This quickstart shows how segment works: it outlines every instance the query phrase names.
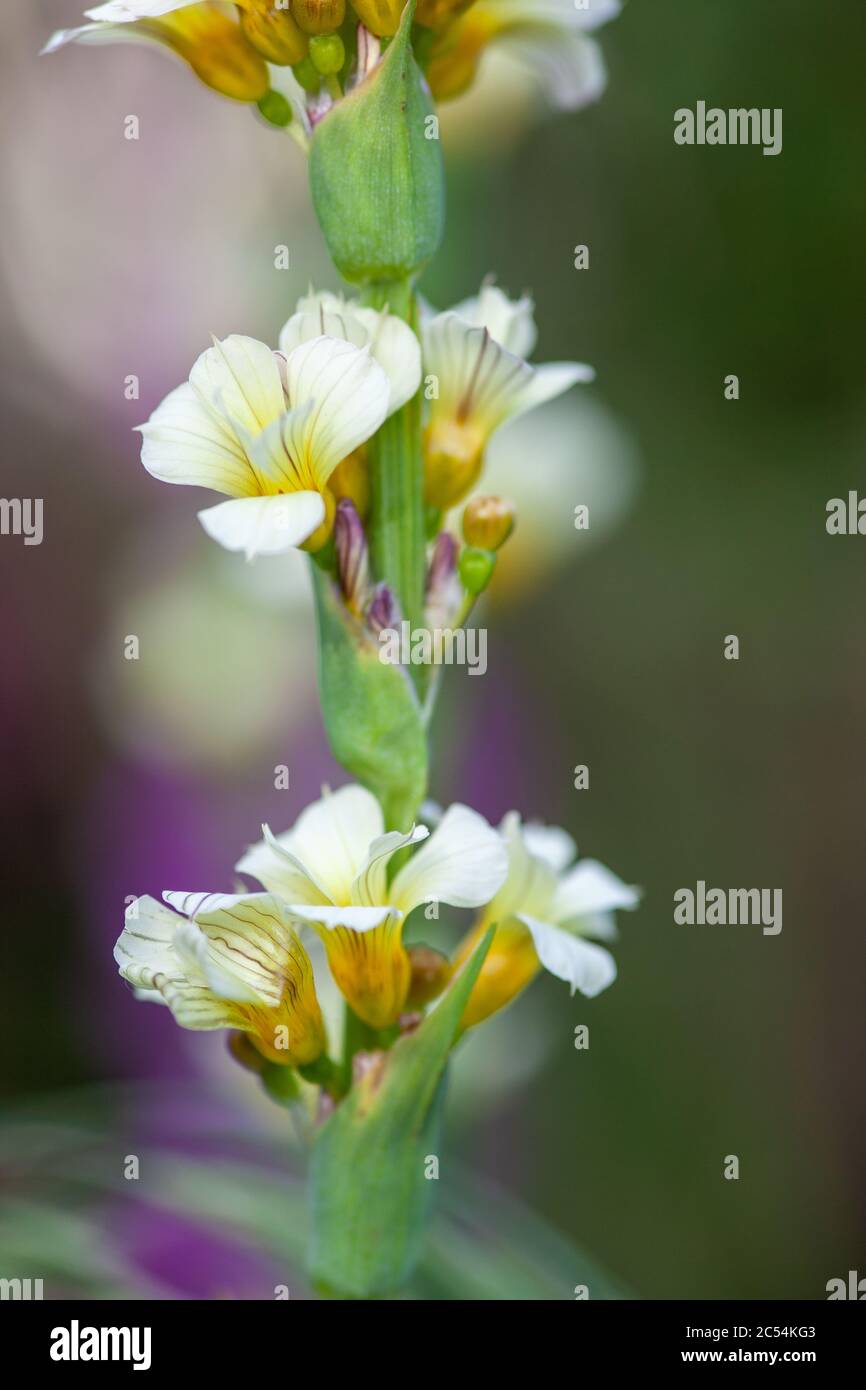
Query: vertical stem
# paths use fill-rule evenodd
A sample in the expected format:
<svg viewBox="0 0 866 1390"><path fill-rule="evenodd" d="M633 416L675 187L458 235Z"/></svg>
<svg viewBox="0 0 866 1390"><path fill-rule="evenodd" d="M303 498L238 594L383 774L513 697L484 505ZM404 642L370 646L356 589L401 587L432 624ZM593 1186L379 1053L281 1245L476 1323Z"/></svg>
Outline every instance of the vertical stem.
<svg viewBox="0 0 866 1390"><path fill-rule="evenodd" d="M370 445L371 512L369 534L374 571L377 578L388 583L398 598L402 614L414 627L422 625L425 572L425 548L421 435L421 392L385 422ZM387 308L417 330L417 303L409 280L372 284L364 293L364 302L372 308Z"/></svg>
<svg viewBox="0 0 866 1390"><path fill-rule="evenodd" d="M352 1086L352 1064L354 1056L357 1052L375 1050L379 1045L379 1034L356 1015L347 1002L344 1006L344 1024L342 1070L342 1080L347 1089Z"/></svg>

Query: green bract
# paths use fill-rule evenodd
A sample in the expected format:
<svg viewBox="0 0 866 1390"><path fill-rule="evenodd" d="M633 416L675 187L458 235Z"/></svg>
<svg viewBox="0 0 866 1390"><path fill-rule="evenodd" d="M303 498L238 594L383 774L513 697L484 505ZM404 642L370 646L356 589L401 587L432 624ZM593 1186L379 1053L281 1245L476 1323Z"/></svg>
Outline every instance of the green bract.
<svg viewBox="0 0 866 1390"><path fill-rule="evenodd" d="M379 65L356 89L334 107L316 128L310 152L310 177L314 206L332 259L344 278L354 283L396 280L418 273L435 253L441 239L444 209L444 181L440 142L433 109L410 45L414 0L409 0L398 31Z"/></svg>
<svg viewBox="0 0 866 1390"><path fill-rule="evenodd" d="M373 1070L355 1086L320 1132L314 1145L311 1172L313 1227L309 1264L311 1275L324 1291L337 1296L364 1298L392 1295L404 1285L420 1256L436 1186L429 1160L438 1158L440 1118L448 1059L465 1005L493 938L492 927L441 1001L416 1032L400 1039L388 1054L380 1054L382 1071Z"/></svg>

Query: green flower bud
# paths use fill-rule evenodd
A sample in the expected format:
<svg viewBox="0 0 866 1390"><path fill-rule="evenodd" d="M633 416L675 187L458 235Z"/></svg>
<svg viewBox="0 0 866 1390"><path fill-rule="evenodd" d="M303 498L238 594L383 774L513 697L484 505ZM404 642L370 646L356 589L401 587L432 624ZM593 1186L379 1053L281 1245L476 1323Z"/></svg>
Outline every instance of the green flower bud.
<svg viewBox="0 0 866 1390"><path fill-rule="evenodd" d="M310 57L306 56L292 68L294 76L304 91L313 94L317 93L321 87L322 77L314 65Z"/></svg>
<svg viewBox="0 0 866 1390"><path fill-rule="evenodd" d="M441 239L444 195L441 147L431 120L432 108L410 46L414 0L409 1L396 36L373 71L317 124L311 147L310 173L313 202L331 257L344 277L354 283L398 280L418 273L433 255Z"/></svg>
<svg viewBox="0 0 866 1390"><path fill-rule="evenodd" d="M329 34L312 37L309 42L309 56L314 66L319 73L325 76L334 75L340 72L345 61L345 48L342 40L338 34Z"/></svg>
<svg viewBox="0 0 866 1390"><path fill-rule="evenodd" d="M470 546L465 548L460 554L458 565L460 579L468 593L476 596L481 594L489 583L494 571L497 558L495 552Z"/></svg>
<svg viewBox="0 0 866 1390"><path fill-rule="evenodd" d="M293 114L290 102L280 93L272 89L267 92L257 103L257 107L264 119L274 126L281 128L287 127L293 119Z"/></svg>

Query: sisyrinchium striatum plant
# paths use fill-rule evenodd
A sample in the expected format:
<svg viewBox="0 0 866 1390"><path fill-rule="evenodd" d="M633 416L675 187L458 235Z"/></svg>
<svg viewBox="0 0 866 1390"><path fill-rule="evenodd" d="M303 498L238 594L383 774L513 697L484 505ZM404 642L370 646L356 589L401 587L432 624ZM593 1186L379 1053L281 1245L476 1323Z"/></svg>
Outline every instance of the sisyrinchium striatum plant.
<svg viewBox="0 0 866 1390"><path fill-rule="evenodd" d="M618 13L615 0L285 0L179 4L172 0L110 0L86 12L87 24L55 35L46 50L76 42L157 44L185 61L201 81L221 95L254 107L275 131L287 131L308 156L312 200L333 264L351 288L346 294L310 290L289 315L275 345L236 333L203 349L192 370L141 425L143 467L157 480L209 489L223 498L197 514L210 538L247 558L305 550L315 592L321 708L333 753L352 780L299 812L293 826L269 828L238 859L233 894L174 890L131 902L114 954L120 971L140 998L163 1002L182 1028L227 1031L231 1053L282 1107L304 1106L313 1117L310 1160L311 1278L329 1296L369 1298L399 1294L421 1253L435 1184L427 1179L454 1045L520 994L542 967L590 997L614 981L614 913L637 906L639 893L592 859L579 861L567 832L507 816L499 829L467 806L431 807L429 745L443 639L457 646L519 518L509 500L482 492L487 444L501 425L593 378L592 369L577 362L530 364L537 335L531 299L512 300L492 282L446 312L435 313L417 297L416 282L440 245L444 226L443 162L436 105L470 87L489 47L501 44L535 67L547 99L571 107L600 91L604 81L599 49L587 33ZM342 1037L328 1037L308 946L317 937L345 1008ZM439 903L478 914L451 960L435 939Z"/></svg>

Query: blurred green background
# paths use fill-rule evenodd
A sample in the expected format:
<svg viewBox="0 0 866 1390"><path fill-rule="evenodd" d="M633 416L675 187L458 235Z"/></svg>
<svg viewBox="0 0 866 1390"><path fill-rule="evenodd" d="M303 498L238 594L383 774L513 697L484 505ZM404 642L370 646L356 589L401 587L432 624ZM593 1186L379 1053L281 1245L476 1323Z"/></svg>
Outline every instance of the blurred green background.
<svg viewBox="0 0 866 1390"><path fill-rule="evenodd" d="M454 676L447 693L437 797L463 796L497 819L510 805L570 828L580 846L647 890L640 912L623 920L617 985L589 1003L547 977L484 1033L497 1098L479 1112L457 1106L450 1143L479 1179L498 1180L645 1298L813 1298L864 1258L863 708L866 701L863 538L826 535L826 501L866 485L863 392L866 10L848 0L634 0L600 36L611 80L599 105L478 144L456 138L450 150L447 245L422 288L440 306L465 297L492 270L503 288L535 294L542 360L577 357L597 367L593 397L610 409L639 451L639 481L627 517L584 557L575 532L573 560L490 612L491 669L485 681ZM110 956L125 893L221 885L202 877L234 856L273 802L271 768L316 720L314 704L284 733L304 659L273 657L288 692L260 746L185 762L181 774L137 742L135 710L119 734L106 635L143 584L188 562L211 566L184 490L159 489L142 474L130 429L183 377L210 332L244 331L272 341L298 293L327 273L295 150L156 56L109 49L34 58L50 29L76 20L77 3L18 1L5 16L2 169L11 208L2 255L5 495L45 496L46 542L35 549L3 537L0 564L11 611L4 620L4 836L13 872L0 995L4 1085L10 1100L150 1074L134 1039L142 1014L112 978ZM784 153L766 159L757 148L682 148L673 143L673 111L697 103L784 109ZM700 879L717 886L783 888L784 928L674 926L673 892ZM181 629L201 642L199 720L220 728L217 608ZM141 114L143 139L131 148L118 133L128 111ZM322 749L298 778L311 791L330 766ZM292 272L281 280L272 269L275 242L291 246ZM122 400L124 373L142 374L141 401ZM590 791L572 789L572 768L589 764ZM590 1051L573 1049L575 1024L590 1024ZM725 635L739 635L740 661L723 660ZM198 1038L183 1065L211 1067ZM577 243L590 247L590 270L572 269ZM740 376L740 400L723 399L727 374ZM740 1157L740 1181L723 1179L728 1154ZM526 1064L537 1029L545 1046ZM584 498L564 493L563 516Z"/></svg>

